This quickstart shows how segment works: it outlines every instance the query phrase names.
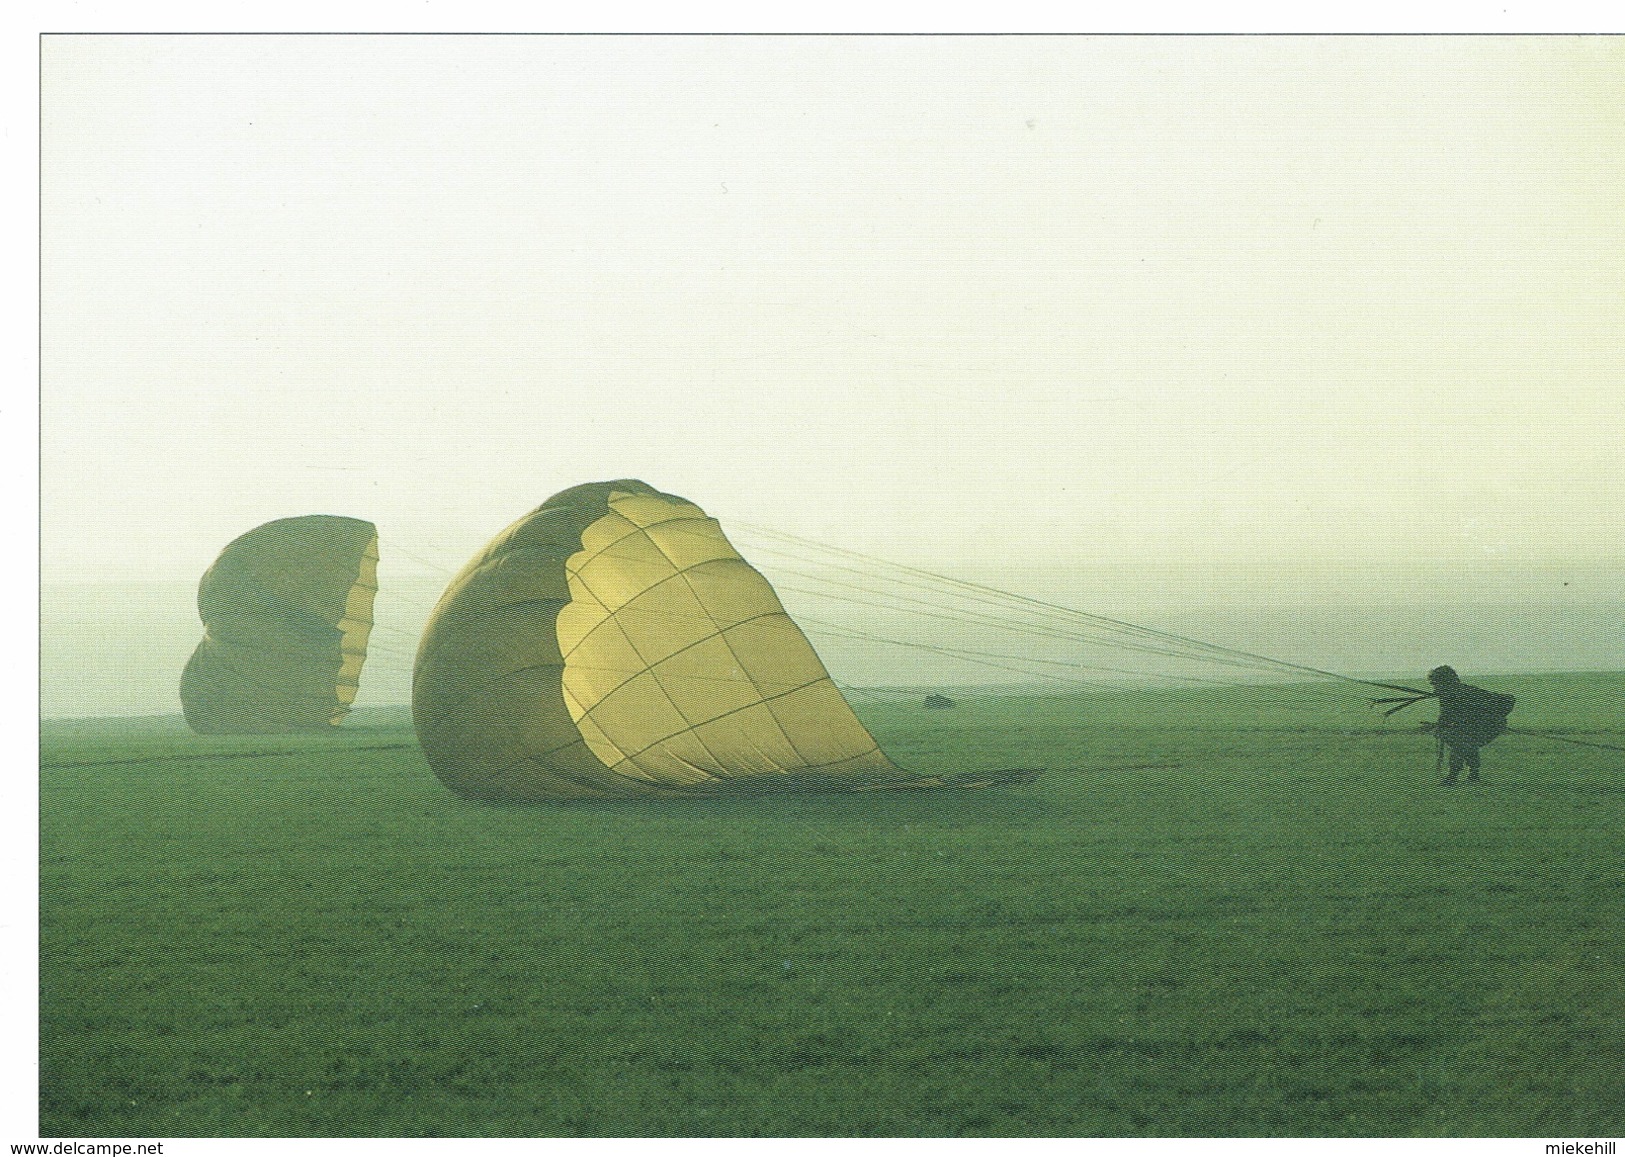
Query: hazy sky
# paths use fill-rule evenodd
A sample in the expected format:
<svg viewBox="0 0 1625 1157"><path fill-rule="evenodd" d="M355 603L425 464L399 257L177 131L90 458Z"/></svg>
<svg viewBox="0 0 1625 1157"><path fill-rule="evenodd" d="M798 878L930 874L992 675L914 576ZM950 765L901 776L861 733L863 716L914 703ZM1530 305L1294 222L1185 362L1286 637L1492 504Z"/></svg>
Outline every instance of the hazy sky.
<svg viewBox="0 0 1625 1157"><path fill-rule="evenodd" d="M265 519L319 511L375 520L388 567L455 567L500 528L570 484L629 476L690 498L714 513L937 568L1141 566L1169 573L1237 572L1289 588L1297 576L1430 569L1488 574L1583 564L1592 576L1625 573L1625 41L1601 38L1004 38L52 37L43 42L42 571L46 578L195 579L226 541Z"/></svg>

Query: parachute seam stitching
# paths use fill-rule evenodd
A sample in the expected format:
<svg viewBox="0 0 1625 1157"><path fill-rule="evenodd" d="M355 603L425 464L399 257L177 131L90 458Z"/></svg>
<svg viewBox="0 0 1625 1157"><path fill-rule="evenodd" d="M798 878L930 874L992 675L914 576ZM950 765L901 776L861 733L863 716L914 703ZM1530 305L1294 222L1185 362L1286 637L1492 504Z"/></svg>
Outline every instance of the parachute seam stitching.
<svg viewBox="0 0 1625 1157"><path fill-rule="evenodd" d="M727 631L744 623L781 614L788 620L789 616L783 611L781 602L779 610L760 615L725 628L721 627L694 590L692 582L688 577L690 571L717 561L734 561L723 559L709 559L681 568L660 543L648 533L649 528L638 526L623 514L611 508L610 512L627 522L631 529L597 549L583 562L582 566L589 562L602 556L633 537L640 535L654 547L666 561L672 565L674 574L660 580L662 584L676 578L682 578L695 598L696 603L706 612L706 616L716 628L713 633L666 657L668 659L713 638L719 638L741 671L748 673L748 669L732 646L731 642L727 637ZM758 697L758 702L730 710L703 722L708 724L758 705L764 706L822 682L828 681L833 686L833 680L824 668L824 673L819 677L785 691L772 694L767 694L753 677L748 678L749 684ZM689 514L662 520L649 526L661 526L670 528L674 533L689 534L711 540L710 534L702 535L695 531L686 531L679 523L704 523L716 525L716 520L709 517L697 518ZM790 736L782 721L773 710L769 707L768 716L784 740L786 745L804 766L810 766L808 759L799 749ZM678 716L683 719L690 731L694 731L699 725L694 723L677 705L661 681L656 670L656 664L650 664L648 671L654 682ZM626 754L609 770L613 771L621 765L635 760L654 747L675 737L683 732L670 732L635 752ZM880 752L879 745L867 728L862 728L870 740L870 747L848 759L860 759L868 755ZM720 766L721 762L696 731L695 738L710 758ZM600 705L619 689L639 676L635 675L630 679L626 680L599 699ZM580 575L580 566L573 572L591 594L591 589ZM583 718L592 718L595 709L583 710ZM720 777L712 775L710 779L719 781L730 777ZM727 540L718 527L717 532L726 544ZM628 642L636 652L636 645L628 638ZM819 767L836 766L833 764L818 764ZM599 599L600 605L607 607L603 600ZM822 661L818 660L820 668L823 669ZM640 660L644 658L642 654L638 652ZM793 620L788 621L794 626ZM599 597L594 593L594 599ZM817 659L815 651L813 658ZM661 659L662 664L667 659ZM837 761L843 763L849 760ZM745 561L740 557L739 562Z"/></svg>
<svg viewBox="0 0 1625 1157"><path fill-rule="evenodd" d="M595 555L596 559L612 547L636 535L641 535L660 555L675 572L652 586L658 586L675 579L681 579L696 603L705 614L713 629L712 634L695 641L681 650L685 651L712 638L721 638L731 657L738 663L738 656L728 644L724 631L694 589L692 582L686 576L690 567L681 567L648 532L648 528L632 524L634 528L632 532L617 539ZM723 763L696 730L698 726L678 704L661 679L656 669L658 664L651 663L638 651L635 643L628 637L628 642L639 656L639 659L647 664L646 671L638 674L648 674L655 686L661 693L677 716L682 719L688 731L694 738L714 766L721 767ZM609 768L613 773L622 774L616 770L624 764L634 761L638 756L651 749L654 745L674 737L683 732L672 732L635 753L623 753L622 758ZM705 779L709 781L716 781L723 778L709 771L704 771ZM751 688L760 699L761 693L754 680L750 680ZM592 719L593 710L583 710L583 718ZM635 675L630 679L623 681L616 690L640 676ZM597 706L602 705L609 696L600 696ZM626 516L616 511L617 516L632 522ZM683 521L694 521L690 516ZM667 656L661 663L674 656ZM744 670L743 665L739 665L741 670ZM583 579L583 586L587 585ZM720 526L717 531L720 535ZM679 651L672 654L683 653ZM678 521L674 519L666 521Z"/></svg>
<svg viewBox="0 0 1625 1157"><path fill-rule="evenodd" d="M752 623L777 616L789 617L781 610L765 612L738 621L723 630L693 641L657 661L648 661L639 651L638 658L647 664L645 671L637 672L600 696L600 703L643 674L653 672L654 668L733 629ZM609 667L589 667L579 663L575 669L584 670L611 671L620 669ZM590 717L596 708L583 710L584 717ZM719 682L733 682L716 676L710 681ZM577 648L572 648L571 655L579 648L579 644ZM636 651L636 645L628 641ZM703 679L703 676L693 676L697 679Z"/></svg>
<svg viewBox="0 0 1625 1157"><path fill-rule="evenodd" d="M649 529L654 526L667 526L684 523L705 523L717 526L717 534L732 550L715 519L704 516L697 518L691 514L677 515L651 524L647 527L640 526L626 515L615 509L610 502L606 499L607 512L623 520L630 529L591 553L582 563L571 572L589 593L593 593L585 580L581 576L581 570L590 563L621 544L636 536L641 536L643 540L648 542L671 567L674 573L660 580L662 584L677 578L681 578L697 604L705 614L713 629L712 633L682 649L686 650L714 638L719 638L727 649L730 656L741 671L749 673L726 636L726 630L722 628L695 590L692 582L688 577L688 571L718 560L709 559L687 566L679 566L662 545L649 534ZM677 704L661 680L656 668L657 664L649 664L647 672L676 715L683 720L687 728L712 762L719 767L723 764L716 754L696 732L698 725ZM671 732L634 753L626 753L609 769L613 772L620 766L636 759L656 745L674 737L683 732ZM795 754L798 760L805 759L785 730L782 724L770 709L769 716L784 739L787 747ZM760 703L766 703L768 699L754 678L747 678ZM601 706L616 691L639 676L635 674L631 679L625 680L610 692L600 697L597 706ZM583 719L593 719L594 709L583 710ZM628 642L643 661L647 662L641 652L637 652L636 644L628 638ZM707 772L707 778L715 782L724 778ZM608 611L608 605L594 593L593 597ZM712 542L710 534L700 535L696 532L691 532ZM769 614L783 614L781 603L780 609ZM723 718L735 711L731 711L715 718ZM673 656L667 656L662 663ZM609 612L612 616L617 612ZM706 719L706 723L714 721ZM571 653L577 648L573 647Z"/></svg>
<svg viewBox="0 0 1625 1157"><path fill-rule="evenodd" d="M681 569L677 569L674 562L672 572L611 611L605 601L592 591L578 571L575 576L604 610L606 614L605 618L584 635L572 646L568 652L561 650L562 657L567 660L581 647L585 645L588 639L605 625L613 622L614 617L649 595L658 588L678 579L683 579L692 593L692 584L686 577L689 572L717 562L730 562L734 560L720 559L702 561ZM727 629L776 614L785 614L781 602L778 609L755 615L732 624ZM648 660L628 635L627 641L638 652L639 658L652 667L655 662L665 662L664 658L660 660ZM674 614L669 614L662 617L674 620L694 617ZM715 625L716 620L708 611L705 617ZM706 639L701 639L684 646L684 650ZM704 610L704 606L696 595L696 601ZM748 569L750 564L737 560ZM682 652L677 650L674 655Z"/></svg>
<svg viewBox="0 0 1625 1157"><path fill-rule="evenodd" d="M759 702L731 709L705 722L710 723L770 702L787 697L823 682L834 683L827 674L802 684L771 695L763 695ZM880 749L877 742L871 748L841 759L814 765L809 763L804 766L808 769L837 766L858 760ZM673 732L652 742L644 748L626 757L632 759L681 733ZM776 716L771 716L776 724L782 732L783 728ZM790 744L792 750L796 752L798 758L805 760L804 756Z"/></svg>
<svg viewBox="0 0 1625 1157"><path fill-rule="evenodd" d="M781 698L785 695L792 694L820 680L816 680L773 696L766 695L763 690L740 657L727 636L727 630L721 626L699 596L691 580L687 577L689 571L702 564L697 564L687 567L679 567L660 543L655 540L644 528L643 533L648 540L673 567L682 579L697 603L705 612L715 630L712 636L721 640L738 669L745 675L760 704L764 706L774 699ZM768 715L784 740L787 746L794 754L797 760L803 764L807 762L805 755L801 752L776 714L769 708ZM679 708L678 715L686 720L697 741L716 765L720 767L721 762L697 732L698 725L689 720ZM641 751L627 755L621 762L625 762L636 759L656 745L672 738L679 733L673 733L645 746ZM744 707L736 708L706 721L706 725L757 705L749 704ZM656 683L670 701L671 697L660 680L658 673L651 667L650 672ZM670 519L665 522L697 521L690 516L682 519ZM718 534L730 549L734 549L721 532L719 525ZM828 674L826 670L822 679L828 679ZM712 779L727 778L711 775ZM716 520L706 519L705 521L713 522ZM783 613L782 608L778 613ZM819 665L822 670L821 661Z"/></svg>
<svg viewBox="0 0 1625 1157"><path fill-rule="evenodd" d="M583 529L583 533L604 518L612 515L622 520L630 529L590 553L582 551L586 556L578 565L572 568L567 557L564 567L567 578L573 577L592 598L605 610L606 618L585 635L566 653L561 649L561 678L564 671L568 669L568 660L585 642L588 637L606 624L613 621L614 616L619 613L619 608L615 611L611 611L607 603L595 592L581 573L584 569L616 547L634 537L640 535L654 547L675 573L662 579L661 584L673 578L681 576L684 568L679 568L675 562L647 533L647 529L638 525L611 505L610 500L606 497L606 513ZM593 708L584 708L581 713L581 720L594 721L594 710L600 706L611 696L644 673L654 675L653 667L638 649L635 643L622 630L622 636L640 660L645 663L645 671L636 674L618 684L609 692L599 697ZM677 716L684 721L690 731L696 726L675 702L658 677L654 676L653 682ZM615 770L629 760L625 753L614 765L606 765L606 770L624 779L638 779ZM695 737L708 757L715 763L719 763L715 754L702 740ZM718 777L706 773L708 780L715 781ZM695 600L704 610L704 604L695 595ZM707 616L715 627L715 621L707 611ZM576 721L576 730L580 734L580 721ZM561 695L569 695L565 690L561 685ZM565 606L571 605L576 601L572 598ZM691 582L688 589L693 593ZM704 640L697 640L692 646ZM572 694L569 699L575 698Z"/></svg>
<svg viewBox="0 0 1625 1157"><path fill-rule="evenodd" d="M671 560L670 556L662 545L654 540L651 535L650 540L661 553L663 557L667 558L678 571L679 575L683 577L685 584L696 600L706 612L707 617L716 629L715 637L719 638L737 667L746 677L763 706L767 705L770 701L798 691L812 684L810 683L775 696L768 696L764 691L732 645L731 640L728 639L726 630L719 625L714 616L699 597L692 582L688 577L688 572L700 564L691 567L677 568L676 560ZM781 720L773 710L769 707L768 715L783 738L787 746L794 754L799 763L804 765L808 762L806 757L799 749ZM737 551L722 532L719 523L717 529L717 534L724 544L738 556ZM717 764L721 767L721 761L717 761L715 756L696 733L697 740ZM814 661L818 663L819 668L824 671L823 678L828 679L828 673L814 651ZM725 713L715 718L725 718L746 708L738 708ZM670 519L665 521L672 523L685 521L689 522L696 521L691 517L683 519ZM782 613L782 603L774 594L774 601L780 603L780 613ZM794 626L793 621L788 620L787 614L786 619ZM706 720L708 724L716 720ZM709 522L716 522L711 519L705 519ZM768 584L770 591L772 584ZM681 532L680 526L677 531ZM815 679L813 683L819 681Z"/></svg>

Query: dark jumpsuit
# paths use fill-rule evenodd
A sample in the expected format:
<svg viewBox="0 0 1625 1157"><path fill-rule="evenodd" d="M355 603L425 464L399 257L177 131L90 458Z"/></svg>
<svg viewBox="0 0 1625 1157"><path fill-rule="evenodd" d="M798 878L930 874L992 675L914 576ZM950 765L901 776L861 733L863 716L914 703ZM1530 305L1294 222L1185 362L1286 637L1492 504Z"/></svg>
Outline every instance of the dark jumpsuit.
<svg viewBox="0 0 1625 1157"><path fill-rule="evenodd" d="M1440 687L1437 692L1440 708L1437 732L1449 750L1449 770L1444 782L1453 783L1464 766L1467 770L1469 782L1479 779L1480 749L1504 731L1507 717L1514 701L1512 696L1496 693L1470 684L1456 683Z"/></svg>

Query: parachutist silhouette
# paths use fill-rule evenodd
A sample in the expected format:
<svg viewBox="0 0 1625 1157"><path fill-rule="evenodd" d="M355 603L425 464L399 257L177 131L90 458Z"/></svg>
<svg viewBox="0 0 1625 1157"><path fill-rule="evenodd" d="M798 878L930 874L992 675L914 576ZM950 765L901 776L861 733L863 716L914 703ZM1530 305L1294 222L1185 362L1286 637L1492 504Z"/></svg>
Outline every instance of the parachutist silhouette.
<svg viewBox="0 0 1625 1157"><path fill-rule="evenodd" d="M1468 782L1478 782L1480 777L1480 749L1505 731L1507 718L1516 702L1513 696L1494 692L1462 682L1454 669L1448 665L1436 667L1426 676L1441 706L1437 721L1422 724L1422 730L1436 734L1439 741L1439 758L1442 763L1448 748L1448 772L1441 783L1446 786L1455 786L1460 771L1466 768Z"/></svg>

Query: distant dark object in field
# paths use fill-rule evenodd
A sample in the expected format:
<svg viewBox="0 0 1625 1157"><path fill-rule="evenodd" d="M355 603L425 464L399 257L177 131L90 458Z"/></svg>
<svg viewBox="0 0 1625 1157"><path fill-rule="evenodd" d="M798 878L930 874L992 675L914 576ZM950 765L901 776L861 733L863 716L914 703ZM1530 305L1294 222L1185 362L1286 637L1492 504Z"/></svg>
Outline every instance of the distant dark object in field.
<svg viewBox="0 0 1625 1157"><path fill-rule="evenodd" d="M378 542L375 524L354 518L314 515L277 520L252 529L227 545L200 581L197 606L206 632L181 675L180 696L187 723L198 734L261 734L324 730L342 723L355 698L370 635L377 580Z"/></svg>
<svg viewBox="0 0 1625 1157"><path fill-rule="evenodd" d="M926 696L923 702L923 706L928 709L948 709L956 706L955 701L944 695L933 693Z"/></svg>

